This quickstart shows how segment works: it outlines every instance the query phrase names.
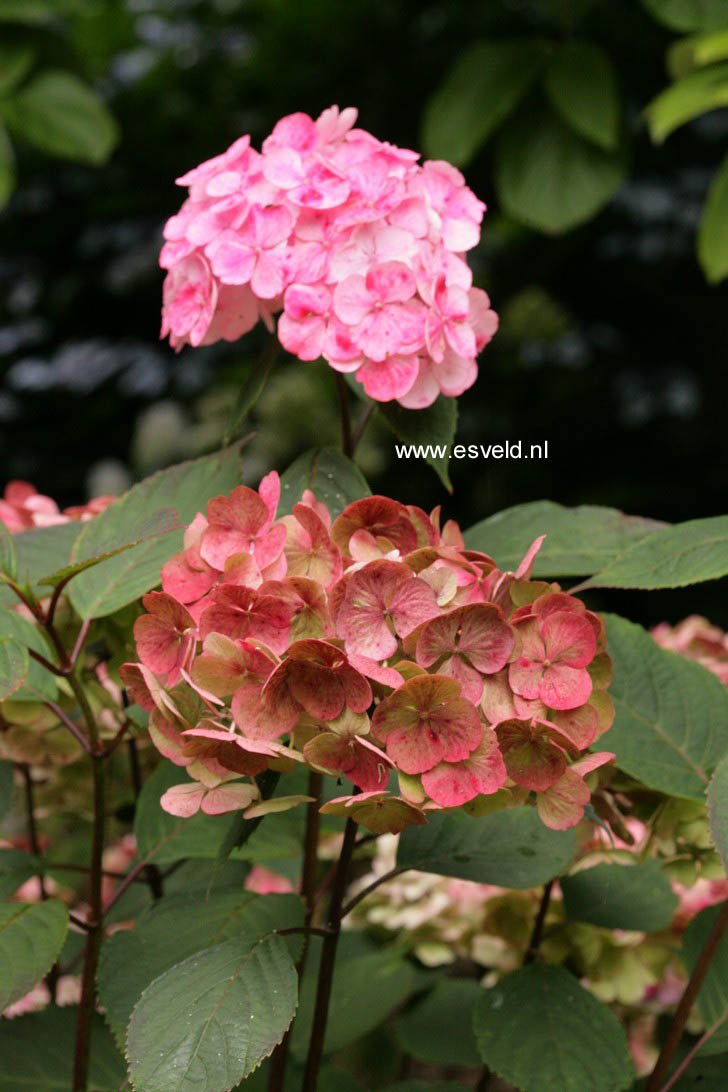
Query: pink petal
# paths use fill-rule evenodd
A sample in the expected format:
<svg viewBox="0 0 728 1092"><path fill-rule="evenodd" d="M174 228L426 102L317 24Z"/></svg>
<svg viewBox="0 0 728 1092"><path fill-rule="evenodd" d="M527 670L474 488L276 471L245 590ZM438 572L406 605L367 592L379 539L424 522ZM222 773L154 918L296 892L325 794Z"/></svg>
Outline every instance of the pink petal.
<svg viewBox="0 0 728 1092"><path fill-rule="evenodd" d="M416 288L415 278L410 268L402 262L392 261L374 267L367 272L365 279L365 285L371 299L382 303L397 302L402 302L409 299L414 295Z"/></svg>
<svg viewBox="0 0 728 1092"><path fill-rule="evenodd" d="M566 710L575 708L587 702L592 692L592 681L585 668L574 668L564 664L557 663L545 668L539 690L539 695L542 701L550 708L557 710Z"/></svg>
<svg viewBox="0 0 728 1092"><path fill-rule="evenodd" d="M365 361L357 372L357 380L363 383L365 391L370 398L379 401L388 401L399 398L411 388L418 374L419 364L416 354L409 356L391 356L380 362Z"/></svg>
<svg viewBox="0 0 728 1092"><path fill-rule="evenodd" d="M596 640L593 628L584 616L572 611L564 611L551 614L542 622L541 628L547 658L553 661L558 659L559 664L566 665L572 668L585 668L596 655Z"/></svg>
<svg viewBox="0 0 728 1092"><path fill-rule="evenodd" d="M161 796L160 803L163 810L177 817L188 818L195 814L199 811L206 789L198 783L185 783L170 788Z"/></svg>
<svg viewBox="0 0 728 1092"><path fill-rule="evenodd" d="M335 315L343 322L350 325L356 325L366 317L375 301L371 293L366 286L364 277L354 274L336 285L333 297L333 307Z"/></svg>

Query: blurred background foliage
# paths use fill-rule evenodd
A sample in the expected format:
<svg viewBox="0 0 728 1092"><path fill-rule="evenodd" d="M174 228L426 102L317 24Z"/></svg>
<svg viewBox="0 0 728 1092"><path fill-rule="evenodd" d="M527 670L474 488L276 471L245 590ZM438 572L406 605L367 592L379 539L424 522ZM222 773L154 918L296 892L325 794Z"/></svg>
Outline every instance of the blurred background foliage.
<svg viewBox="0 0 728 1092"><path fill-rule="evenodd" d="M0 218L0 452L4 479L22 476L66 506L98 493L120 491L132 479L218 444L240 386L256 366L266 335L257 330L240 343L174 353L157 339L161 280L157 260L162 225L183 199L173 179L249 131L257 144L281 115L301 109L315 115L332 103L359 106L361 124L381 138L456 162L488 208L482 245L470 255L478 283L490 292L502 329L482 356L479 381L460 401L458 443L549 442L548 461L452 461L453 498L424 462L397 462L391 433L373 423L357 456L374 489L428 506L440 503L465 526L510 505L547 496L564 504L597 503L671 521L712 515L724 508L726 485L726 290L728 222L728 0L298 0L0 0L0 197L8 199ZM337 440L335 390L329 368L281 359L251 417L255 434L245 449L246 477L255 482L271 466L281 470L306 447ZM650 596L645 623L699 609L725 624L711 592Z"/></svg>

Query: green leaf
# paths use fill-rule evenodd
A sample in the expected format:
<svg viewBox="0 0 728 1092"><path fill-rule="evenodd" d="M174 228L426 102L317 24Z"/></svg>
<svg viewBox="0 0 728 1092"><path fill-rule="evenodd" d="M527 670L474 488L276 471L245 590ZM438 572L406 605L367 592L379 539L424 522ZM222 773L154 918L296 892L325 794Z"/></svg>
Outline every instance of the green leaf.
<svg viewBox="0 0 728 1092"><path fill-rule="evenodd" d="M715 845L720 855L724 868L728 873L728 756L718 764L708 788L707 797L710 831Z"/></svg>
<svg viewBox="0 0 728 1092"><path fill-rule="evenodd" d="M15 171L15 159L12 147L5 128L0 124L0 209L6 204L15 187L16 180Z"/></svg>
<svg viewBox="0 0 728 1092"><path fill-rule="evenodd" d="M520 807L500 811L475 819L459 813L429 815L427 826L407 828L400 837L397 858L397 866L512 888L525 889L547 882L567 869L575 853L576 838L573 830L561 832L551 830L542 824L534 808Z"/></svg>
<svg viewBox="0 0 728 1092"><path fill-rule="evenodd" d="M3 635L16 641L26 649L32 649L42 655L51 662L56 662L57 657L46 640L43 631L25 618L12 611L0 608L0 631ZM40 697L52 700L57 696L57 687L54 675L34 659L29 658L25 685L14 694L15 700L36 700Z"/></svg>
<svg viewBox="0 0 728 1092"><path fill-rule="evenodd" d="M453 1066L480 1067L481 1061L472 1028L472 1011L482 992L482 986L472 979L446 978L436 984L434 988L412 1008L399 1016L395 1026L395 1038L401 1049L419 1061L440 1066Z"/></svg>
<svg viewBox="0 0 728 1092"><path fill-rule="evenodd" d="M72 73L56 69L42 72L4 104L3 109L7 122L17 134L46 153L99 166L106 162L118 141L119 133L115 120L99 97L85 84Z"/></svg>
<svg viewBox="0 0 728 1092"><path fill-rule="evenodd" d="M588 581L588 587L604 587L649 589L682 587L719 578L728 574L728 515L704 519L696 519L657 530L628 548Z"/></svg>
<svg viewBox="0 0 728 1092"><path fill-rule="evenodd" d="M51 968L64 943L68 926L68 913L63 903L56 899L50 899L36 904L16 903L0 903L0 1011L27 994Z"/></svg>
<svg viewBox="0 0 728 1092"><path fill-rule="evenodd" d="M669 72L674 79L678 79L706 65L728 59L728 31L719 31L714 33L692 36L678 41L672 45L668 51L668 58L667 63Z"/></svg>
<svg viewBox="0 0 728 1092"><path fill-rule="evenodd" d="M333 447L311 448L295 460L281 476L281 500L279 508L279 515L289 514L306 489L312 490L318 500L325 503L334 519L349 503L371 494L369 486L355 463Z"/></svg>
<svg viewBox="0 0 728 1092"><path fill-rule="evenodd" d="M347 959L340 957L335 968L324 1049L325 1053L335 1052L360 1038L382 1023L390 1013L416 989L416 974L413 966L403 958L401 951L390 948ZM309 975L304 979L301 990L299 1012L291 1034L291 1053L300 1060L307 1055L316 989L316 975ZM318 966L315 957L320 946L316 945L310 956L312 966Z"/></svg>
<svg viewBox="0 0 728 1092"><path fill-rule="evenodd" d="M41 528L36 528L13 535L13 541L17 555L17 567L19 582L27 581L33 587L46 575L68 562L72 545L82 529L82 525L75 521L66 524L62 524ZM18 600L12 590L0 583L0 605L17 604ZM43 594L41 589L37 588L38 594Z"/></svg>
<svg viewBox="0 0 728 1092"><path fill-rule="evenodd" d="M27 676L29 669L29 658L27 648L12 638L0 638L0 702L5 700L19 691Z"/></svg>
<svg viewBox="0 0 728 1092"><path fill-rule="evenodd" d="M728 64L723 63L702 69L682 78L664 90L646 107L645 111L652 139L656 143L661 143L677 128L706 112L728 104Z"/></svg>
<svg viewBox="0 0 728 1092"><path fill-rule="evenodd" d="M13 542L13 538L8 531L4 523L0 523L0 572L8 576L11 580L15 580L17 575L17 553Z"/></svg>
<svg viewBox="0 0 728 1092"><path fill-rule="evenodd" d="M553 56L546 71L544 85L550 101L561 117L577 134L593 142L607 151L616 149L619 142L619 122L620 106L616 75L609 57L598 47L586 42L565 41Z"/></svg>
<svg viewBox="0 0 728 1092"><path fill-rule="evenodd" d="M679 31L710 31L728 27L728 8L724 0L643 0L644 5L654 17L672 29Z"/></svg>
<svg viewBox="0 0 728 1092"><path fill-rule="evenodd" d="M0 95L6 95L21 82L31 68L35 58L35 52L26 46L5 44L0 44Z"/></svg>
<svg viewBox="0 0 728 1092"><path fill-rule="evenodd" d="M728 691L713 674L699 664L659 647L641 627L615 615L607 615L607 646L614 665L614 677L609 691L615 706L615 723L600 740L600 748L614 752L619 767L651 788L664 793L702 801L711 773L728 750L728 741L724 727L728 720Z"/></svg>
<svg viewBox="0 0 728 1092"><path fill-rule="evenodd" d="M423 122L422 143L427 155L436 159L443 159L460 166L466 165L497 127L519 103L542 69L545 59L544 44L536 39L521 38L478 42L465 51L426 105Z"/></svg>
<svg viewBox="0 0 728 1092"><path fill-rule="evenodd" d="M604 863L578 871L560 880L567 916L572 919L611 929L620 929L647 932L657 932L667 928L673 919L678 902L666 877L655 860L648 859L631 865Z"/></svg>
<svg viewBox="0 0 728 1092"><path fill-rule="evenodd" d="M699 1014L706 1027L710 1027L728 1012L728 932L724 934L711 961L706 975L697 997L696 1006ZM703 909L690 923L683 936L683 957L688 973L692 973L718 916L725 910L726 902ZM702 1049L700 1053L719 1054L728 1050L728 1023L724 1023Z"/></svg>
<svg viewBox="0 0 728 1092"><path fill-rule="evenodd" d="M12 762L4 760L0 760L0 821L9 810L14 792L14 766ZM2 850L0 850L0 862L2 861ZM0 869L2 868L1 862Z"/></svg>
<svg viewBox="0 0 728 1092"><path fill-rule="evenodd" d="M296 895L256 895L238 888L216 891L206 899L202 892L166 896L142 912L133 930L118 932L105 941L102 949L98 975L99 997L109 1024L122 1049L130 1016L144 989L163 973L195 953L236 937L246 939L249 947L263 936L277 929L303 925L303 905ZM302 938L297 935L288 939L294 959L299 953Z"/></svg>
<svg viewBox="0 0 728 1092"><path fill-rule="evenodd" d="M607 1007L581 986L569 972L558 966L536 963L505 976L493 987L484 992L475 1009L474 1028L482 1059L489 1068L523 1092L618 1092L632 1083L633 1070L624 1030Z"/></svg>
<svg viewBox="0 0 728 1092"><path fill-rule="evenodd" d="M34 1014L0 1022L0 1092L68 1092L73 1082L73 1050L69 1047L74 1041L78 1008L74 1004L63 1007L53 1006ZM126 1066L100 1016L94 1013L92 1019L88 1092L115 1092L126 1087Z"/></svg>
<svg viewBox="0 0 728 1092"><path fill-rule="evenodd" d="M454 440L457 426L457 400L440 395L431 406L423 410L408 410L393 402L378 404L378 412L392 431L404 444L423 445L444 445L449 448ZM443 457L427 455L426 460L433 468L448 491L453 492L449 474L448 454Z"/></svg>
<svg viewBox="0 0 728 1092"><path fill-rule="evenodd" d="M495 180L499 201L504 212L526 225L549 234L563 233L591 218L608 202L623 182L626 174L626 160L622 151L606 152L576 135L551 109L541 103L521 112L500 136L496 151Z"/></svg>
<svg viewBox="0 0 728 1092"><path fill-rule="evenodd" d="M43 870L42 862L37 858L21 850L9 848L0 850L0 899L7 899L12 895L31 877L41 874Z"/></svg>
<svg viewBox="0 0 728 1092"><path fill-rule="evenodd" d="M130 540L108 549L97 555L66 565L38 581L41 587L64 585L77 575L90 569L128 550L164 535L180 529L175 509L161 508L147 518L142 512L136 526L126 526L124 537L131 536ZM107 525L106 531L111 532L111 525Z"/></svg>
<svg viewBox="0 0 728 1092"><path fill-rule="evenodd" d="M716 284L728 275L728 157L725 157L711 182L698 229L698 258L708 281L712 284Z"/></svg>
<svg viewBox="0 0 728 1092"><path fill-rule="evenodd" d="M251 949L238 937L188 957L155 980L144 992L132 1015L126 1040L133 1084L147 1092L225 1092L255 1069L282 1038L293 1017L297 998L297 977L290 954L282 938L270 936Z"/></svg>
<svg viewBox="0 0 728 1092"><path fill-rule="evenodd" d="M235 446L207 456L176 465L153 475L134 486L97 517L87 522L73 545L71 559L73 563L97 557L137 537L131 529L149 526L149 513L162 508L176 510L180 524L187 525L212 497L229 492L240 483L239 449ZM182 548L182 530L149 539L75 578L69 589L70 600L82 619L105 616L132 602L159 583L161 565Z"/></svg>
<svg viewBox="0 0 728 1092"><path fill-rule="evenodd" d="M491 554L502 570L515 570L533 541L540 534L548 535L536 558L533 572L536 577L552 577L575 576L592 573L609 563L631 545L665 524L639 517L626 515L616 509L587 505L570 508L545 500L516 505L479 522L465 532L465 546Z"/></svg>

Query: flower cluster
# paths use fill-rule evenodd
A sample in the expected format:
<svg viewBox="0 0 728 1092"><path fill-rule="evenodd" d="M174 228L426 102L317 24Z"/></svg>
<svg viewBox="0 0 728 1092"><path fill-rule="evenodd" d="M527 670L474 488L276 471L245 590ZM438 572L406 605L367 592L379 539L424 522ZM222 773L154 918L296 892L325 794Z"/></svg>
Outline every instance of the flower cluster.
<svg viewBox="0 0 728 1092"><path fill-rule="evenodd" d="M486 292L472 286L472 274L463 256L478 243L485 206L465 184L461 173L442 160L418 164L419 154L382 141L354 126L357 110L330 107L315 121L301 112L280 119L258 153L243 135L226 152L184 174L177 182L189 188L189 196L167 224L160 263L168 272L164 284L162 333L177 348L239 338L261 319L273 330L273 315L282 309L277 335L284 348L306 362L324 357L335 370L353 373L371 398L417 409L430 405L440 393L456 397L473 384L477 374L475 357L498 329Z"/></svg>
<svg viewBox="0 0 728 1092"><path fill-rule="evenodd" d="M35 527L43 527L66 523L73 520L86 521L97 515L117 498L110 496L104 496L93 499L85 505L69 507L62 511L53 499L37 492L34 486L22 480L14 480L7 483L0 504L0 521L10 533L17 533Z"/></svg>
<svg viewBox="0 0 728 1092"><path fill-rule="evenodd" d="M134 625L139 663L123 665L122 677L132 698L150 711L150 733L157 748L193 778L167 791L162 805L173 814L216 813L242 808L249 817L283 805L280 800L260 802L255 774L294 761L347 778L358 791L326 803L323 811L350 816L378 834L425 822L427 811L463 806L477 811L479 797L500 793L503 806L521 802L534 792L542 821L557 830L577 824L590 795L584 776L613 757L610 753L584 753L611 724L613 710L606 691L611 671L601 619L556 586L528 579L542 537L535 541L516 572L501 572L487 554L466 549L457 525L390 499L376 495L351 503L333 522L326 507L308 490L290 514L276 518L280 484L274 472L255 490L244 486L211 501L186 529L183 550L162 568L162 589L144 596L145 612Z"/></svg>
<svg viewBox="0 0 728 1092"><path fill-rule="evenodd" d="M664 622L656 626L651 632L655 641L663 647L679 653L689 659L696 660L717 676L728 687L728 634L701 616L691 615L674 626Z"/></svg>

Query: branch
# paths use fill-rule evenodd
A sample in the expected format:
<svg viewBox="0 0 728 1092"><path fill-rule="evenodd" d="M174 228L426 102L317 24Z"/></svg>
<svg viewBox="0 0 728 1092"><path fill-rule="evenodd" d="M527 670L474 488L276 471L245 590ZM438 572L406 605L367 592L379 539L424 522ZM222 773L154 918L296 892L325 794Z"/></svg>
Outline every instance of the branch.
<svg viewBox="0 0 728 1092"><path fill-rule="evenodd" d="M342 918L346 916L365 898L373 891L381 885L408 870L402 867L396 867L376 879L350 900L342 909L341 914Z"/></svg>
<svg viewBox="0 0 728 1092"><path fill-rule="evenodd" d="M357 425L352 438L352 455L353 455L367 427L376 407L372 402L364 411Z"/></svg>
<svg viewBox="0 0 728 1092"><path fill-rule="evenodd" d="M702 1048L712 1037L728 1019L728 1009L710 1028L708 1028L687 1054L681 1063L669 1079L660 1090L660 1092L669 1092L674 1086L687 1069L698 1053Z"/></svg>
<svg viewBox="0 0 728 1092"><path fill-rule="evenodd" d="M341 420L342 446L343 453L350 458L353 456L354 450L351 421L348 397L348 391L343 377L339 372L335 372L335 375Z"/></svg>
<svg viewBox="0 0 728 1092"><path fill-rule="evenodd" d="M311 769L308 778L308 795L313 798L307 807L304 841L303 864L300 893L305 905L304 943L296 968L299 981L302 980L307 961L309 946L309 939L312 932L328 935L326 931L313 930L311 924L315 912L317 896L316 885L316 877L318 865L318 849L320 825L320 808L323 783L323 775ZM290 1027L271 1055L266 1092L283 1092L290 1042Z"/></svg>
<svg viewBox="0 0 728 1092"><path fill-rule="evenodd" d="M34 649L27 648L30 657L43 666L47 670L52 673L59 676L65 676L67 671L52 663Z"/></svg>
<svg viewBox="0 0 728 1092"><path fill-rule="evenodd" d="M545 884L534 925L524 959L524 966L534 962L539 952L540 945L543 935L544 925L550 902L554 881L554 879Z"/></svg>
<svg viewBox="0 0 728 1092"><path fill-rule="evenodd" d="M328 928L305 926L301 926L275 930L276 934L282 936L299 934L310 935L314 935L323 937L332 936L332 931Z"/></svg>
<svg viewBox="0 0 728 1092"><path fill-rule="evenodd" d="M671 1061L682 1036L688 1017L725 932L728 927L728 902L726 900L712 928L683 993L658 1059L646 1085L645 1092L658 1092L665 1077Z"/></svg>
<svg viewBox="0 0 728 1092"><path fill-rule="evenodd" d="M132 721L126 718L112 739L100 750L99 755L102 758L108 758L117 747L124 737L127 732L132 726Z"/></svg>
<svg viewBox="0 0 728 1092"><path fill-rule="evenodd" d="M316 996L308 1053L301 1092L317 1092L319 1070L323 1052L338 941L341 928L343 898L345 894L356 837L357 823L349 817L347 822L331 895L327 925L330 932L323 941Z"/></svg>
<svg viewBox="0 0 728 1092"><path fill-rule="evenodd" d="M83 621L78 633L70 658L70 669L72 670L76 663L81 652L91 626L91 620L87 619Z"/></svg>
<svg viewBox="0 0 728 1092"><path fill-rule="evenodd" d="M91 754L92 749L89 741L81 731L57 704L52 701L48 700L43 703L56 715L61 722L70 732L88 754Z"/></svg>

